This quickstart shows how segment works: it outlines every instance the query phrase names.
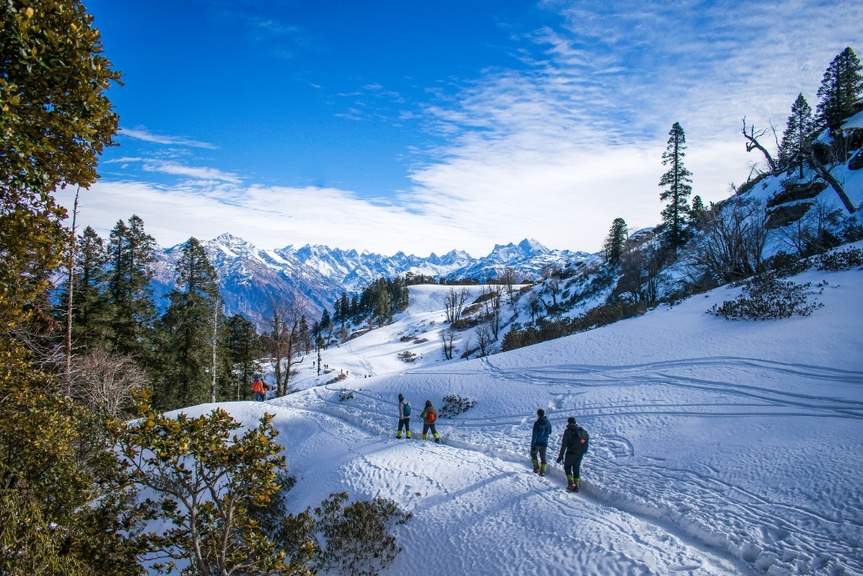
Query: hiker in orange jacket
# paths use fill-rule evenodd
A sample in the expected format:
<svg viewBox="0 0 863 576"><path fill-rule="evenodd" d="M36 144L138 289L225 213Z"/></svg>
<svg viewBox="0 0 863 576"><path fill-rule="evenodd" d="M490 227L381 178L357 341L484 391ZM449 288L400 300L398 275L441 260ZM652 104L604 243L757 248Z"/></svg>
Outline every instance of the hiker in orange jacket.
<svg viewBox="0 0 863 576"><path fill-rule="evenodd" d="M440 443L440 436L436 430L435 423L437 418L437 414L432 404L431 400L427 400L421 415L423 422L422 440L427 440L428 431L431 430L434 439L436 443Z"/></svg>
<svg viewBox="0 0 863 576"><path fill-rule="evenodd" d="M266 397L266 393L268 389L268 387L261 378L260 376L256 376L254 381L251 386L251 391L254 395L254 399L257 401L264 401Z"/></svg>

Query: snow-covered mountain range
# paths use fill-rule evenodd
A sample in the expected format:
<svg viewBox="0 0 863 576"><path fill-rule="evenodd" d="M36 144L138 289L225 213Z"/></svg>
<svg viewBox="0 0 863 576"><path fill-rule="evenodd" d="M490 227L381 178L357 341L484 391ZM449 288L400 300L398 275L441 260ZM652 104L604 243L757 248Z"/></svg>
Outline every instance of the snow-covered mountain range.
<svg viewBox="0 0 863 576"><path fill-rule="evenodd" d="M401 251L389 256L364 251L348 250L320 245L288 246L277 249L260 249L241 238L227 233L203 243L219 277L221 293L227 314L241 313L262 327L266 324L273 306L295 306L314 319L342 293L358 291L377 278L386 277L391 278L409 273L450 279L471 279L481 281L496 278L505 268L513 268L519 280L536 280L546 266L564 267L591 256L584 252L550 249L534 240L525 239L517 244L496 245L487 256L476 258L464 251L454 250L442 255L433 253L426 257L405 254ZM166 295L174 285L175 266L183 245L177 245L160 252L155 271L154 290L159 301L164 304Z"/></svg>

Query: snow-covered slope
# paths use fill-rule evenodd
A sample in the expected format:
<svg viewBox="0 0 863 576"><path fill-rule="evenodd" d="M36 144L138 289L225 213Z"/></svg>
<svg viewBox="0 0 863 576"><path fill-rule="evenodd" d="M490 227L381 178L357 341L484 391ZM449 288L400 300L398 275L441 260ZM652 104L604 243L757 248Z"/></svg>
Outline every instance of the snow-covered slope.
<svg viewBox="0 0 863 576"><path fill-rule="evenodd" d="M825 282L821 307L810 316L777 321L731 322L704 313L712 304L734 297L738 289L724 287L630 320L481 360L443 362L434 352L435 343L400 342L400 335L425 330L440 314L440 290L412 287L410 307L396 323L324 352L330 369L350 370L350 377L335 385L314 387L271 402L222 404L247 424L264 411L275 413L291 471L299 480L288 501L295 510L317 503L331 491L346 490L358 497L382 496L396 500L415 516L397 535L404 549L387 574L863 574L863 488L859 480L863 471L863 270L839 272L805 271L796 281ZM550 477L540 478L530 472L527 453L531 425L538 407L546 408L554 428L550 453L554 455L566 417L574 416L591 432L591 449L582 468L583 490L579 495L566 494L561 469L553 464ZM397 393L403 393L418 407L429 398L439 407L443 396L457 394L477 401L474 409L438 423L445 444L394 439ZM422 351L423 362L411 367L393 358L402 348ZM353 398L340 400L342 390L353 391ZM307 365L300 379L314 379Z"/></svg>

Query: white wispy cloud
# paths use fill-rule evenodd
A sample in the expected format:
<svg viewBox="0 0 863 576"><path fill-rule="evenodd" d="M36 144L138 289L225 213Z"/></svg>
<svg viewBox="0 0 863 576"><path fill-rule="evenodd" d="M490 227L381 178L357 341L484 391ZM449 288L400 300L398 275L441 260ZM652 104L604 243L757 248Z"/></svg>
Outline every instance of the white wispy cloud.
<svg viewBox="0 0 863 576"><path fill-rule="evenodd" d="M119 132L121 136L123 136L147 142L168 145L172 145L183 146L206 149L217 149L215 145L207 142L175 136L154 133L142 128L137 129L127 128L121 128Z"/></svg>
<svg viewBox="0 0 863 576"><path fill-rule="evenodd" d="M142 168L146 171L151 172L157 172L170 175L179 176L206 181L222 182L232 184L238 184L242 181L239 176L233 173L220 170L215 168L207 167L185 165L170 161L148 160L144 160Z"/></svg>
<svg viewBox="0 0 863 576"><path fill-rule="evenodd" d="M656 1L607 6L591 2L546 2L545 7L561 14L562 26L540 28L525 36L517 65L489 70L446 91L431 90L429 103L401 113L441 138L442 144L416 153L421 160L409 170L410 186L381 200L334 188L247 185L239 174L167 161L143 161L141 167L187 179L169 187L131 181L98 183L83 199L82 217L109 227L116 219L137 211L161 243L178 242L193 234L207 239L227 230L265 247L310 242L386 252L401 250L425 253L459 247L480 255L495 243L533 237L553 247L598 249L614 217L624 217L632 228L654 225L659 219L658 179L662 171L660 159L671 123L681 121L689 140L688 166L694 173L694 191L708 201L726 198L730 181L742 182L758 156L746 153L738 130L744 114L764 126L773 121L780 128L798 91L813 103L821 74L833 56L848 44L860 49L863 3L791 0L745 4L685 0L670 7ZM375 97L399 103L400 94L370 82L355 93L341 95L352 100L343 117L355 119L376 118ZM145 132L152 142L181 143Z"/></svg>
<svg viewBox="0 0 863 576"><path fill-rule="evenodd" d="M166 247L194 236L206 240L227 231L247 239L262 247L280 247L289 244L313 243L391 253L402 249L428 253L428 247L442 244L437 236L447 224L427 215L413 212L404 207L381 201L377 202L362 198L351 192L334 188L306 187L272 187L260 186L221 188L209 185L205 191L193 181L169 186L137 181L100 182L81 194L79 221L106 235L117 220L137 213L144 220L147 231ZM447 246L468 246L471 237L455 235L446 239ZM71 205L71 192L62 191L57 194L63 204Z"/></svg>

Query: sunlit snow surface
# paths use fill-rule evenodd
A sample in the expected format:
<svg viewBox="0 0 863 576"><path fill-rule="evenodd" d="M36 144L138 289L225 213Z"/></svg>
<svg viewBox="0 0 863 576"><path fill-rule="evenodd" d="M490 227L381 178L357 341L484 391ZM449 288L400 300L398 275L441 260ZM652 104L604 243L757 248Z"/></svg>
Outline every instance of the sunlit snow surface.
<svg viewBox="0 0 863 576"><path fill-rule="evenodd" d="M412 286L410 308L392 324L322 353L332 372L318 379L309 355L294 382L304 391L267 403L222 403L234 416L251 425L263 411L274 413L289 466L299 481L289 495L290 506L298 510L317 503L332 491L346 490L356 497L391 497L415 515L397 534L404 549L386 574L863 574L863 271L833 272L809 271L794 280L829 283L819 297L824 306L806 318L757 322L730 322L704 313L712 305L735 296L737 288L724 288L607 327L480 360L443 362L437 332L442 327L445 286ZM566 418L574 414L591 435L591 449L582 468L583 490L577 495L565 493L562 469L553 463L550 477L540 478L531 473L527 451L535 410L544 407L554 426L550 456L555 456ZM445 444L394 439L399 392L411 399L417 415L426 398L439 407L443 396L454 393L476 399L476 407L459 417L438 422ZM342 369L350 376L336 385L318 386ZM404 349L419 355L416 364L407 364L395 358ZM351 400L338 399L343 388L355 392ZM196 414L213 408L206 404L188 410ZM400 341L407 334L428 342ZM416 436L419 417L411 423Z"/></svg>

